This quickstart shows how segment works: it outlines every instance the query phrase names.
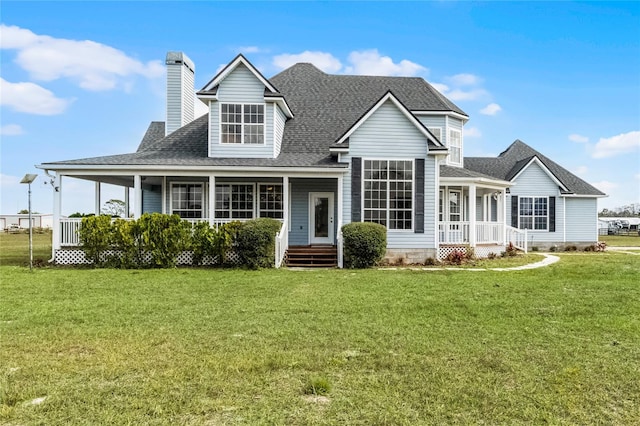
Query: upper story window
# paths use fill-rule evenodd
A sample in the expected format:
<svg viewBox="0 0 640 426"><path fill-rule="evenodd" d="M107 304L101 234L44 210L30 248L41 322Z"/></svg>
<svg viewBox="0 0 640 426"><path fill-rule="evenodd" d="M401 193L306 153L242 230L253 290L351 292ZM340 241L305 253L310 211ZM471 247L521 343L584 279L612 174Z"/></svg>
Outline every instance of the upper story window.
<svg viewBox="0 0 640 426"><path fill-rule="evenodd" d="M364 206L364 221L382 224L391 230L412 229L413 203L413 161L364 160L363 196Z"/></svg>
<svg viewBox="0 0 640 426"><path fill-rule="evenodd" d="M520 197L519 206L519 229L544 230L548 230L548 197Z"/></svg>
<svg viewBox="0 0 640 426"><path fill-rule="evenodd" d="M438 141L442 142L442 128L440 127L428 127L428 129L438 140Z"/></svg>
<svg viewBox="0 0 640 426"><path fill-rule="evenodd" d="M221 129L221 143L234 144L264 144L264 105L260 104L233 104L221 103L221 119L220 123Z"/></svg>
<svg viewBox="0 0 640 426"><path fill-rule="evenodd" d="M462 148L461 139L461 132L458 130L450 129L449 134L448 147L450 151L450 156L449 158L451 163L461 164L462 160L461 155Z"/></svg>
<svg viewBox="0 0 640 426"><path fill-rule="evenodd" d="M174 183L171 187L171 213L179 215L182 218L203 218L203 185L201 184Z"/></svg>

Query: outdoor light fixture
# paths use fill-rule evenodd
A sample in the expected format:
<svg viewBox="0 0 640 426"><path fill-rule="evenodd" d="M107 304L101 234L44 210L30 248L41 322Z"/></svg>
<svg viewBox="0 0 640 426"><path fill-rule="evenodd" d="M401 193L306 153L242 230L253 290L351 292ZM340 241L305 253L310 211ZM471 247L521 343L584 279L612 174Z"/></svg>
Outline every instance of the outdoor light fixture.
<svg viewBox="0 0 640 426"><path fill-rule="evenodd" d="M20 182L22 184L28 184L28 205L29 237L29 245L30 271L32 271L33 261L33 254L32 231L32 220L31 197L31 185L38 175L36 174L26 174Z"/></svg>

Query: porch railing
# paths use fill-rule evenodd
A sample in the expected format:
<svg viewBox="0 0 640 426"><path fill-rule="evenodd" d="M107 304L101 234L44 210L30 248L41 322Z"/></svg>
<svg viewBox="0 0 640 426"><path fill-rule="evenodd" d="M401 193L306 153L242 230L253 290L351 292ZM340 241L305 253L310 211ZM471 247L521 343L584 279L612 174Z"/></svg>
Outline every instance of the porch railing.
<svg viewBox="0 0 640 426"><path fill-rule="evenodd" d="M337 263L339 268L343 268L344 264L343 265L344 260L343 255L343 242L342 223L340 219L337 224L338 226L337 230L338 229L336 241L337 255Z"/></svg>
<svg viewBox="0 0 640 426"><path fill-rule="evenodd" d="M441 244L446 244L469 243L469 232L470 226L469 222L457 221L453 222L439 222L439 240Z"/></svg>
<svg viewBox="0 0 640 426"><path fill-rule="evenodd" d="M503 222L476 222L476 243L486 244L489 243L502 244L504 240L503 231Z"/></svg>
<svg viewBox="0 0 640 426"><path fill-rule="evenodd" d="M523 250L526 254L528 251L528 237L526 229L522 230L510 226L506 226L506 244L511 243L518 249Z"/></svg>
<svg viewBox="0 0 640 426"><path fill-rule="evenodd" d="M277 234L275 240L275 268L281 268L288 246L288 229L287 220L285 219L282 223L281 229Z"/></svg>

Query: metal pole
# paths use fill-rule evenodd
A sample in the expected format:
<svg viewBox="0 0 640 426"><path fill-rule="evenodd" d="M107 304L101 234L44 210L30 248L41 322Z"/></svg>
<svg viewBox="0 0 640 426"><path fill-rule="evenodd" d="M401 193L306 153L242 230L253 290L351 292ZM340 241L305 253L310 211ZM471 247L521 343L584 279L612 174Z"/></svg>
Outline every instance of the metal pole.
<svg viewBox="0 0 640 426"><path fill-rule="evenodd" d="M32 228L31 195L31 183L29 183L28 186L28 211L29 217L28 215L29 225L29 244L30 266L30 272L32 272L33 260L33 252L32 247L33 249L32 238Z"/></svg>

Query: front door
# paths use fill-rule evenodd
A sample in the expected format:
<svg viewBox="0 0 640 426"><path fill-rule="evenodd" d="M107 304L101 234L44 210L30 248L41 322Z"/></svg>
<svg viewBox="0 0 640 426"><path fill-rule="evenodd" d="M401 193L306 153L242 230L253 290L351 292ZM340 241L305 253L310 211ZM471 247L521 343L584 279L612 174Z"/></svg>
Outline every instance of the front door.
<svg viewBox="0 0 640 426"><path fill-rule="evenodd" d="M310 244L334 244L334 193L314 192L309 194L309 225L310 233L309 240Z"/></svg>

